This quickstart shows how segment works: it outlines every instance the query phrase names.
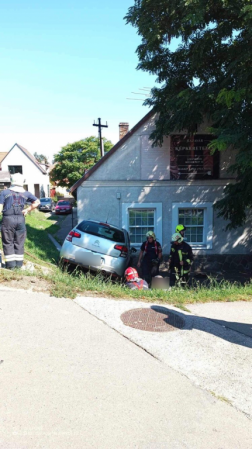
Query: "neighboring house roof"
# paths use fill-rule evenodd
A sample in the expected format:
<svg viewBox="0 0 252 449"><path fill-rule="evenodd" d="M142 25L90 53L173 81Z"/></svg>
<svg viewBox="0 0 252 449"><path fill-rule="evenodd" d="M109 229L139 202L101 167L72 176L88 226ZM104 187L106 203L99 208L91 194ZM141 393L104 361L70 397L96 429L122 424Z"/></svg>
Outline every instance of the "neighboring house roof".
<svg viewBox="0 0 252 449"><path fill-rule="evenodd" d="M9 152L0 152L0 164L1 162L8 153Z"/></svg>
<svg viewBox="0 0 252 449"><path fill-rule="evenodd" d="M54 168L56 165L56 163L52 163L54 164L49 165L48 171L49 175L50 173Z"/></svg>
<svg viewBox="0 0 252 449"><path fill-rule="evenodd" d="M16 146L30 159L43 174L47 174L47 173L41 166L34 156L26 149L20 145L16 143L15 143L11 149L10 149L8 153L6 153L6 154L2 160L3 161L13 149Z"/></svg>
<svg viewBox="0 0 252 449"><path fill-rule="evenodd" d="M10 182L10 173L7 171L0 171L0 181L3 182Z"/></svg>
<svg viewBox="0 0 252 449"><path fill-rule="evenodd" d="M124 144L149 118L153 116L154 113L152 109L151 111L146 114L131 130L127 132L127 134L112 147L92 168L85 172L83 176L69 189L71 193L77 189L84 181L88 179L90 175L94 173L98 168Z"/></svg>

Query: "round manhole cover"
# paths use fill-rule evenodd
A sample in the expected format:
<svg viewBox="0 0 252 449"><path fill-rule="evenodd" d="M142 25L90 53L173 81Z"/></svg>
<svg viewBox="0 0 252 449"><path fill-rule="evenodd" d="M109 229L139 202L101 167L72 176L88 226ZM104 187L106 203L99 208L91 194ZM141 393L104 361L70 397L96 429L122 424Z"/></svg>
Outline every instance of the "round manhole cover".
<svg viewBox="0 0 252 449"><path fill-rule="evenodd" d="M185 324L184 320L176 314L171 312L167 309L159 307L151 308L145 308L133 309L123 313L121 317L122 322L127 326L138 329L147 331L156 332L165 332L172 331L183 328Z"/></svg>

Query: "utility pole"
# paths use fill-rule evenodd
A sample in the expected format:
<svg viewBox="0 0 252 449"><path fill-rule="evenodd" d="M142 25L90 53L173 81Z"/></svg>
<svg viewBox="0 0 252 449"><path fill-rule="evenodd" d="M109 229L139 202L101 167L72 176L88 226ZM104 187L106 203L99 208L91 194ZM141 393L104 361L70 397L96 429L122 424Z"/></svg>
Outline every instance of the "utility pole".
<svg viewBox="0 0 252 449"><path fill-rule="evenodd" d="M93 126L97 126L98 127L98 131L100 142L100 149L101 157L105 156L104 155L104 150L102 138L102 127L108 127L107 123L106 121L106 125L102 125L101 122L101 118L98 118L98 122L96 125L95 120Z"/></svg>

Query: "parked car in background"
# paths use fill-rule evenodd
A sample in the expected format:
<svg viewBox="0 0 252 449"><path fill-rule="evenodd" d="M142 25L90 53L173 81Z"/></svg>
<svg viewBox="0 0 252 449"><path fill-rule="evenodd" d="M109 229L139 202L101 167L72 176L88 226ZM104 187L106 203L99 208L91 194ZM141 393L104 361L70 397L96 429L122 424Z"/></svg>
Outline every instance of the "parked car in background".
<svg viewBox="0 0 252 449"><path fill-rule="evenodd" d="M93 271L101 271L102 273L110 275L116 278L124 276L124 272L128 265L130 260L131 252L136 250L130 248L130 240L128 232L124 229L118 228L110 224L102 222L90 220L84 220L69 232L62 246L60 254L61 265L77 265Z"/></svg>
<svg viewBox="0 0 252 449"><path fill-rule="evenodd" d="M63 200L59 200L56 205L55 208L55 213L58 214L68 214L72 213L72 205L70 201Z"/></svg>
<svg viewBox="0 0 252 449"><path fill-rule="evenodd" d="M50 198L40 198L40 202L39 209L41 211L49 211L54 212L55 208L55 204L53 200Z"/></svg>

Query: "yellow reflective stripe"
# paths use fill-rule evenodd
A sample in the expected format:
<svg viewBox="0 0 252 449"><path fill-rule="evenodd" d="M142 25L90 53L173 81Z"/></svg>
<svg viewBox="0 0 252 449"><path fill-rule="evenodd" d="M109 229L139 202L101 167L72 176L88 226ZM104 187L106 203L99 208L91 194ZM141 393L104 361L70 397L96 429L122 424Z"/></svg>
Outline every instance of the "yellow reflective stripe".
<svg viewBox="0 0 252 449"><path fill-rule="evenodd" d="M178 250L178 252L180 263L183 259L182 252L181 250ZM181 275L182 277L184 273L183 266L181 266Z"/></svg>

